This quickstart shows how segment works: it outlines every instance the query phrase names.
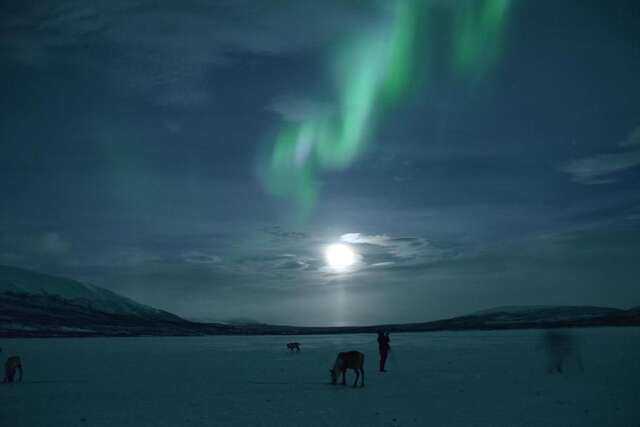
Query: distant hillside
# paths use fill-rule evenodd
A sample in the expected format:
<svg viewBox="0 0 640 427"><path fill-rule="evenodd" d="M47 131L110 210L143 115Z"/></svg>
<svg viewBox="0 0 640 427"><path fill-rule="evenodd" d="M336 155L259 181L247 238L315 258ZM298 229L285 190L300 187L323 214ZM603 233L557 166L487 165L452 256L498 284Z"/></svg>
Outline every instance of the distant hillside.
<svg viewBox="0 0 640 427"><path fill-rule="evenodd" d="M190 335L196 333L192 323L170 313L144 305L105 289L73 280L39 273L15 267L0 266L0 336L20 336L117 335Z"/></svg>
<svg viewBox="0 0 640 427"><path fill-rule="evenodd" d="M381 329L393 332L418 332L456 330L485 330L575 327L604 326L640 326L640 311L637 307L629 310L623 310L614 308L590 306L511 306L483 310L469 315L428 322L401 324L391 324L357 327L302 327L259 325L254 325L245 327L252 333L297 334L363 333L373 333Z"/></svg>
<svg viewBox="0 0 640 427"><path fill-rule="evenodd" d="M250 319L242 319L221 323L204 323L185 320L168 312L149 307L105 289L73 280L39 273L14 267L0 266L0 337L105 336L176 335L204 335L235 334L252 335L275 334L281 335L302 334L373 333L380 329L396 332L413 332L455 330L481 330L605 326L625 326L640 325L640 307L624 310L606 307L586 306L517 306L499 307L453 318L429 322L405 324L393 324L358 327L299 327L262 324Z"/></svg>
<svg viewBox="0 0 640 427"><path fill-rule="evenodd" d="M574 312L579 315L592 316L596 316L624 311L619 309L605 307L591 306L568 306L546 305L535 305L529 306L524 305L520 306L502 306L483 310L472 313L469 315L494 315L498 314L504 316L532 316L547 318L553 316L565 316Z"/></svg>
<svg viewBox="0 0 640 427"><path fill-rule="evenodd" d="M397 325L408 330L422 330L445 329L450 330L473 329L502 329L572 327L640 325L640 312L632 310L625 310L606 307L586 306L511 306L509 307L499 307L474 313L469 315L431 322L406 325Z"/></svg>
<svg viewBox="0 0 640 427"><path fill-rule="evenodd" d="M485 324L500 324L505 323L512 324L537 322L548 323L568 321L571 322L587 322L597 319L612 317L625 314L627 311L613 308L593 306L508 306L484 310L462 317L466 319L470 318Z"/></svg>

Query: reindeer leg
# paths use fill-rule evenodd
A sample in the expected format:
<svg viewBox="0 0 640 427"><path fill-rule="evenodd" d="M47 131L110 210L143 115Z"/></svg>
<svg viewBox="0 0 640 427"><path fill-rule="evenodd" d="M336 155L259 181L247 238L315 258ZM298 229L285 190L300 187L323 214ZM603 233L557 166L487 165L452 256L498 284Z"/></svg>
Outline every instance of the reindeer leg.
<svg viewBox="0 0 640 427"><path fill-rule="evenodd" d="M355 381L353 386L354 388L357 387L358 381L358 380L360 377L360 373L358 369L354 369L354 370L356 374L356 376Z"/></svg>
<svg viewBox="0 0 640 427"><path fill-rule="evenodd" d="M364 369L362 368L360 368L361 376L361 387L364 387Z"/></svg>
<svg viewBox="0 0 640 427"><path fill-rule="evenodd" d="M345 385L346 383L346 370L345 368L342 372L342 385Z"/></svg>

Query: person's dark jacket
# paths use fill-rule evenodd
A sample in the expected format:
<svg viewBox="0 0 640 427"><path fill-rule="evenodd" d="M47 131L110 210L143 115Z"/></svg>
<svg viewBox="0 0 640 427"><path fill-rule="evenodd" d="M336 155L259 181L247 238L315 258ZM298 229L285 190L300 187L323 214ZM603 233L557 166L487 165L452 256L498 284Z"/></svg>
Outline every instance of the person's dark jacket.
<svg viewBox="0 0 640 427"><path fill-rule="evenodd" d="M388 335L379 334L377 341L378 339L379 350L387 352L390 348L390 344L389 346L390 339Z"/></svg>

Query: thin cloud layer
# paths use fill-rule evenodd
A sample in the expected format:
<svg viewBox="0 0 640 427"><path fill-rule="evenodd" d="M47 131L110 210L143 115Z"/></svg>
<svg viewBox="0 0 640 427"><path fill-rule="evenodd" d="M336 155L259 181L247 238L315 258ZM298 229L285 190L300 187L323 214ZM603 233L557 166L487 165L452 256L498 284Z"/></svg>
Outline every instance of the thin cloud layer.
<svg viewBox="0 0 640 427"><path fill-rule="evenodd" d="M620 143L620 145L624 147L631 146L640 145L640 126L639 126L632 131L627 138Z"/></svg>
<svg viewBox="0 0 640 427"><path fill-rule="evenodd" d="M563 167L562 171L571 175L574 182L585 184L607 184L615 182L619 179L615 174L622 172L640 165L640 151L611 154L605 154L574 160Z"/></svg>
<svg viewBox="0 0 640 427"><path fill-rule="evenodd" d="M607 184L613 183L619 180L618 174L636 167L640 165L640 151L627 150L623 152L615 153L601 154L574 160L561 167L561 171L571 175L574 182L588 185ZM640 128L636 128L627 138L620 142L619 146L633 148L640 143Z"/></svg>
<svg viewBox="0 0 640 427"><path fill-rule="evenodd" d="M417 237L391 237L387 235L369 235L358 233L347 233L340 236L340 241L354 245L355 249L362 257L362 263L359 269L364 269L370 267L380 268L389 267L400 268L431 263L448 257L453 256L453 252L447 251L434 245L423 238Z"/></svg>
<svg viewBox="0 0 640 427"><path fill-rule="evenodd" d="M274 100L267 108L267 110L274 112L281 116L285 121L296 122L312 119L320 118L328 116L332 111L332 106L328 103L324 103L299 96L283 96Z"/></svg>

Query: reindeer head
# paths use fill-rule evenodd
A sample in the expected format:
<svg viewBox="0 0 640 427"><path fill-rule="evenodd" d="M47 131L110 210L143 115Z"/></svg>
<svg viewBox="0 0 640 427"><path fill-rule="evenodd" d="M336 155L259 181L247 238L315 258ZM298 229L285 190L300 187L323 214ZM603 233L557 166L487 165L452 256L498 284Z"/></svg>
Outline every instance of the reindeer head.
<svg viewBox="0 0 640 427"><path fill-rule="evenodd" d="M331 379L332 379L331 383L334 385L336 384L337 380L338 374L335 368L328 371L330 371Z"/></svg>

